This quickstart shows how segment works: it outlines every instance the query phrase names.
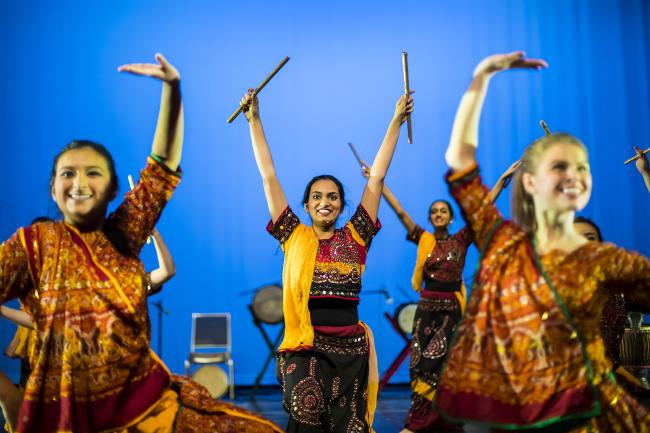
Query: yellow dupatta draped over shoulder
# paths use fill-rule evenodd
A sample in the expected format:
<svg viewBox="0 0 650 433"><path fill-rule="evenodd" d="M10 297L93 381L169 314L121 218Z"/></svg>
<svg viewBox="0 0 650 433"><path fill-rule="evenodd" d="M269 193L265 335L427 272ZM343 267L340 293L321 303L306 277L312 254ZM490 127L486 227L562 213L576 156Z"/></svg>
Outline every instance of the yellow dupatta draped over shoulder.
<svg viewBox="0 0 650 433"><path fill-rule="evenodd" d="M312 282L319 242L313 228L300 223L282 246L285 256L283 271L283 309L285 325L284 337L278 351L294 351L309 350L313 348L314 332L308 307L309 295ZM378 365L372 332L366 324L360 322L366 333L369 349L368 395L367 405L366 420L372 431L372 424L376 407L378 388ZM365 246L365 242L354 228L353 224L348 221L347 226L356 242Z"/></svg>
<svg viewBox="0 0 650 433"><path fill-rule="evenodd" d="M284 337L278 351L297 350L310 350L313 346L314 332L311 323L310 313L308 308L309 294L314 271L319 242L313 229L303 224L299 224L287 240L282 246L285 256L282 279L283 283L283 311L285 324Z"/></svg>
<svg viewBox="0 0 650 433"><path fill-rule="evenodd" d="M427 231L423 231L417 246L417 253L416 262L412 278L412 287L417 292L421 292L423 281L424 267L429 256L436 246L436 240L435 235ZM461 312L464 312L466 303L466 288L463 281L461 285L461 290L454 293L461 307Z"/></svg>

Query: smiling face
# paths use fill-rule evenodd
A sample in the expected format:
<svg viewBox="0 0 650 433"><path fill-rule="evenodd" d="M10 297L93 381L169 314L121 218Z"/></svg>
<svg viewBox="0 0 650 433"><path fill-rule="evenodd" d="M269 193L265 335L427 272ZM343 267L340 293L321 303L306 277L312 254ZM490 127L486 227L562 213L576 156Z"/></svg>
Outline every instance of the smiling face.
<svg viewBox="0 0 650 433"><path fill-rule="evenodd" d="M335 225L337 219L341 212L343 205L341 198L341 194L336 183L331 180L323 179L313 183L309 191L308 200L304 205L306 210L310 216L314 225L326 228Z"/></svg>
<svg viewBox="0 0 650 433"><path fill-rule="evenodd" d="M533 173L523 173L522 180L525 191L532 196L535 208L539 212L552 212L559 213L569 211L577 211L583 209L589 201L592 188L592 179L589 164L586 153L580 146L570 143L560 141L553 144L542 153Z"/></svg>
<svg viewBox="0 0 650 433"><path fill-rule="evenodd" d="M435 229L446 229L450 225L452 216L450 210L449 206L443 201L435 201L431 206L429 214L430 220Z"/></svg>
<svg viewBox="0 0 650 433"><path fill-rule="evenodd" d="M79 228L98 228L102 223L109 203L115 195L114 183L106 159L90 147L83 147L65 151L57 160L51 187L51 193L53 198L64 217L64 221Z"/></svg>

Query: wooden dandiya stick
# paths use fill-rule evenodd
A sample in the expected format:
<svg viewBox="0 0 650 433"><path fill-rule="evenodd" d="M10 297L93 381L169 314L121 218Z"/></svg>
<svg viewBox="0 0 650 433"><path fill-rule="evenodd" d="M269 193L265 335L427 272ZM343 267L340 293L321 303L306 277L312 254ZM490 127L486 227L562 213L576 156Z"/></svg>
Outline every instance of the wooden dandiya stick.
<svg viewBox="0 0 650 433"><path fill-rule="evenodd" d="M357 160L359 164L362 168L367 167L367 165L361 158L355 148L351 142L348 142L348 146L349 146L352 152Z"/></svg>
<svg viewBox="0 0 650 433"><path fill-rule="evenodd" d="M261 92L261 91L268 83L290 59L287 55L276 67L264 80L252 93L252 98ZM230 123L244 110L244 106L240 105L227 120L228 123Z"/></svg>
<svg viewBox="0 0 650 433"><path fill-rule="evenodd" d="M540 120L540 125L543 129L545 133L545 135L551 135L551 132L547 124L544 120Z"/></svg>
<svg viewBox="0 0 650 433"><path fill-rule="evenodd" d="M626 165L642 157L642 156L647 154L650 153L650 148L646 149L642 151L639 149L635 147L635 149L637 152L637 154L624 162L624 165Z"/></svg>
<svg viewBox="0 0 650 433"><path fill-rule="evenodd" d="M410 94L409 82L408 63L407 52L402 52L403 74L404 87L405 95L408 97ZM408 144L412 144L413 141L412 138L412 125L411 116L409 113L407 116Z"/></svg>
<svg viewBox="0 0 650 433"><path fill-rule="evenodd" d="M128 176L127 176L131 192L132 191L133 191L135 187L133 179L130 173ZM147 239L146 243L149 244L151 243L151 237L150 235Z"/></svg>

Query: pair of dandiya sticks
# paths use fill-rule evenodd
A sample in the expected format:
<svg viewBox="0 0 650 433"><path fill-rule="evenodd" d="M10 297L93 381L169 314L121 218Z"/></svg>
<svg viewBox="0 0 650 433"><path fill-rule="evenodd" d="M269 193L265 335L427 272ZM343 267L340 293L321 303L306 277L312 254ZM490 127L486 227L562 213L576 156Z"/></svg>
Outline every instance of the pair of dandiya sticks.
<svg viewBox="0 0 650 433"><path fill-rule="evenodd" d="M287 55L273 70L252 93L252 97L256 96L282 68L290 59ZM404 92L408 97L410 94L408 64L408 56L407 52L402 52L403 77L404 85ZM634 149L637 154L623 162L626 165L642 157L650 152L650 148L643 150L634 145ZM231 124L235 118L246 108L246 103L238 107L226 121ZM412 145L412 126L411 115L407 115L408 139L408 143ZM348 143L357 160L362 167L365 167L366 165L356 151L352 143ZM546 135L550 135L551 131L545 121L541 119L540 124Z"/></svg>
<svg viewBox="0 0 650 433"><path fill-rule="evenodd" d="M258 87L254 89L251 96L254 97L261 92L261 91L289 60L290 59L287 55L275 68L262 82ZM404 81L404 91L406 96L410 95L407 52L402 52L403 77ZM246 108L246 104L239 106L227 120L229 124ZM412 127L410 113L407 117L408 135L408 143L412 144Z"/></svg>

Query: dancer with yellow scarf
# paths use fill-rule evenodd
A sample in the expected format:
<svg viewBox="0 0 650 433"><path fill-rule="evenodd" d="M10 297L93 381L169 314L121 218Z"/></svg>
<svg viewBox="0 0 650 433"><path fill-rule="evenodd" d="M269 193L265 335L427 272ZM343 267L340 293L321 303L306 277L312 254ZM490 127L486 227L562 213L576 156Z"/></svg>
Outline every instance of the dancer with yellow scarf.
<svg viewBox="0 0 650 433"><path fill-rule="evenodd" d="M462 431L461 425L448 423L434 410L432 403L437 387L438 377L447 353L448 344L461 317L466 302L466 290L462 277L467 249L471 243L471 233L469 227L465 226L455 234L450 234L449 229L454 217L453 209L448 201L441 199L435 199L429 208L428 218L434 229L432 233L417 225L385 183L382 194L407 231L407 239L417 245L417 257L412 279L412 287L420 296L413 323L410 364L411 404L402 433L421 432L445 432ZM508 168L497 181L490 193L490 199L494 202L506 185L509 178L519 165L518 160ZM362 173L367 179L371 169L362 161Z"/></svg>
<svg viewBox="0 0 650 433"><path fill-rule="evenodd" d="M377 391L377 368L370 330L358 320L357 307L367 252L372 239L380 227L377 215L383 184L399 135L401 125L413 108L412 97L404 95L399 98L385 137L374 161L360 204L352 217L342 229L336 229L336 223L345 203L344 191L340 182L331 175L317 176L310 181L304 193L303 204L312 221L310 226L302 224L290 208L276 174L271 155L263 130L259 114L258 99L248 91L241 102L248 120L255 157L263 182L271 219L267 229L281 244L285 257L283 273L285 336L279 349L280 355L279 363L283 388L283 405L290 415L287 431L291 433L350 432L371 432Z"/></svg>

